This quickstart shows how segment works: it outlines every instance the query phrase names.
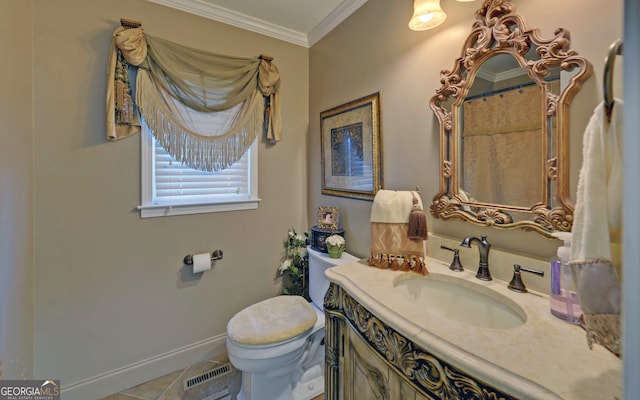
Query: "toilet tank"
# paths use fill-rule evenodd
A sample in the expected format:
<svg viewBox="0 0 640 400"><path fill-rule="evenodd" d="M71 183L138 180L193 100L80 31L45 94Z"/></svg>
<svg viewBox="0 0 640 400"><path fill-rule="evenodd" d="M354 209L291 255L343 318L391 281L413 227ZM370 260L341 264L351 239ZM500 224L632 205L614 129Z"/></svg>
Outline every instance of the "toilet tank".
<svg viewBox="0 0 640 400"><path fill-rule="evenodd" d="M309 257L309 294L312 301L320 310L323 310L324 297L329 287L329 282L325 276L325 271L329 268L339 265L352 262L359 260L358 258L348 253L344 252L342 258L338 259L331 258L328 254L315 250L308 246L307 249Z"/></svg>

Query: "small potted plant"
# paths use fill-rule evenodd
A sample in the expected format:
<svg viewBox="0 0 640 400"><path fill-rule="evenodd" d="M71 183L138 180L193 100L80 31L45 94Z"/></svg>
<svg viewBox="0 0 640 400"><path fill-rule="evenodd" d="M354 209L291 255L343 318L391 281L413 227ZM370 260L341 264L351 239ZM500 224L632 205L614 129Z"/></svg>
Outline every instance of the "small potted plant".
<svg viewBox="0 0 640 400"><path fill-rule="evenodd" d="M328 252L331 258L337 258L337 259L341 258L343 253L345 249L345 240L342 236L334 234L328 237L325 241Z"/></svg>

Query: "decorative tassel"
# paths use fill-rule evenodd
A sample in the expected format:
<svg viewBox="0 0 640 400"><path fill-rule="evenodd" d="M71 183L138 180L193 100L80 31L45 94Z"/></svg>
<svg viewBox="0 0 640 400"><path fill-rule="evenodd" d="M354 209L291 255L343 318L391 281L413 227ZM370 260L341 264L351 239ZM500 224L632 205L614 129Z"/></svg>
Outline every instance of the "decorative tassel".
<svg viewBox="0 0 640 400"><path fill-rule="evenodd" d="M126 83L120 80L115 80L115 98L116 118L116 122L122 124L127 124L129 116L128 114L131 102L131 98L128 94L129 89Z"/></svg>
<svg viewBox="0 0 640 400"><path fill-rule="evenodd" d="M369 266L374 267L376 266L377 261L372 252L367 261L367 264L369 264Z"/></svg>
<svg viewBox="0 0 640 400"><path fill-rule="evenodd" d="M368 260L368 265L371 266L380 268L379 267L380 262L379 255L371 253L371 254Z"/></svg>
<svg viewBox="0 0 640 400"><path fill-rule="evenodd" d="M422 275L428 275L429 273L426 266L426 263L422 257L421 257L417 265L416 272Z"/></svg>
<svg viewBox="0 0 640 400"><path fill-rule="evenodd" d="M416 196L413 192L413 204L409 219L408 230L408 236L410 240L416 241L423 240L427 239L428 234L427 231L427 223L426 216L419 204L418 198Z"/></svg>
<svg viewBox="0 0 640 400"><path fill-rule="evenodd" d="M400 266L398 262L398 258L397 256L393 256L393 260L390 265L390 269L394 271L396 271L400 270Z"/></svg>
<svg viewBox="0 0 640 400"><path fill-rule="evenodd" d="M131 96L131 91L130 84L128 80L128 67L129 65L124 58L120 50L118 48L118 57L116 65L114 86L115 100L115 123L129 125L140 125L137 115L134 102Z"/></svg>
<svg viewBox="0 0 640 400"><path fill-rule="evenodd" d="M381 256L380 254L372 254L369 260L369 265L377 268L381 268L382 263Z"/></svg>
<svg viewBox="0 0 640 400"><path fill-rule="evenodd" d="M388 269L389 266L388 255L385 254L385 255L382 255L382 259L379 265L379 268L382 269ZM386 259L385 258L386 255Z"/></svg>
<svg viewBox="0 0 640 400"><path fill-rule="evenodd" d="M406 272L407 272L411 271L410 258L409 256L404 256L404 261L401 267L401 271Z"/></svg>

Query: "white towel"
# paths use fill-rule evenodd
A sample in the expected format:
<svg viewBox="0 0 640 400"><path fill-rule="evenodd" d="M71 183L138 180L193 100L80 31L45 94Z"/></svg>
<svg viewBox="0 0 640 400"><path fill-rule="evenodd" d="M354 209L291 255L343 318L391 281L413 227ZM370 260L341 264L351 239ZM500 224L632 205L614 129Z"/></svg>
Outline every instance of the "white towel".
<svg viewBox="0 0 640 400"><path fill-rule="evenodd" d="M371 211L370 222L387 223L408 223L413 204L414 192L405 191L379 190L375 196ZM420 195L414 196L418 199L420 207L423 208Z"/></svg>
<svg viewBox="0 0 640 400"><path fill-rule="evenodd" d="M582 309L585 314L620 314L620 285L616 270L620 268L620 241L622 225L622 172L623 164L621 147L623 130L622 125L623 102L615 99L611 121L607 121L603 103L598 105L585 131L583 153L583 163L579 177L572 235L572 264ZM587 330L595 332L600 328L587 326Z"/></svg>
<svg viewBox="0 0 640 400"><path fill-rule="evenodd" d="M612 240L614 252L618 252L622 225L622 170L623 166L622 151L622 130L623 101L616 99L610 124L606 119L603 102L597 106L585 132L583 150L583 163L579 177L572 235L572 259L577 260L599 259L611 261L619 259L619 254L612 254Z"/></svg>

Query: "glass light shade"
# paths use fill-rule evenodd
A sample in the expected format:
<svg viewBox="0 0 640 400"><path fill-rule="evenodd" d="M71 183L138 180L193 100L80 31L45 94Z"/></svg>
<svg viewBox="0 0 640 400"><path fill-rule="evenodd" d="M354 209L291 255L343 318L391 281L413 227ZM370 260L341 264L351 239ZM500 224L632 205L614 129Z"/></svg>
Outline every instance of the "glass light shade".
<svg viewBox="0 0 640 400"><path fill-rule="evenodd" d="M420 31L435 28L446 20L446 14L442 9L440 5L440 0L414 0L414 13L409 23L409 28L416 31Z"/></svg>

